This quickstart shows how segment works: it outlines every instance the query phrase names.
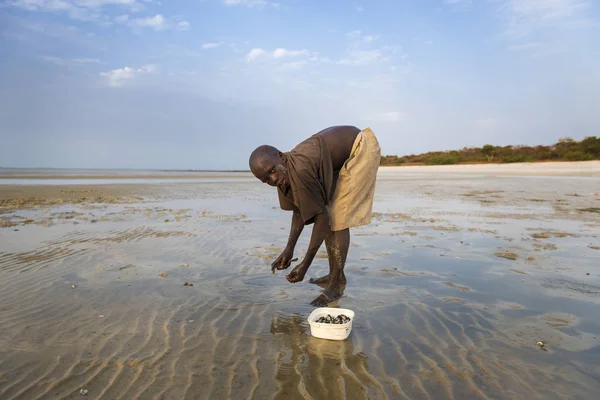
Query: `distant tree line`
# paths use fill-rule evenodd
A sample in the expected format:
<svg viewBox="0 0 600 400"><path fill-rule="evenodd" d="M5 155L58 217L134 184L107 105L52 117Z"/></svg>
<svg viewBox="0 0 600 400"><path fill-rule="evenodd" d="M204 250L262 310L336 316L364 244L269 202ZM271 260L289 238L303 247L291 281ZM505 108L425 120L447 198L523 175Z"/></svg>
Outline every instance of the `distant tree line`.
<svg viewBox="0 0 600 400"><path fill-rule="evenodd" d="M561 138L556 144L549 146L540 145L535 147L518 145L514 146L495 146L487 144L480 148L474 147L457 150L408 155L400 157L393 155L381 156L381 165L385 166L404 165L437 165L460 164L495 163L537 162L544 161L583 161L600 159L600 138L591 136L577 142L571 138Z"/></svg>

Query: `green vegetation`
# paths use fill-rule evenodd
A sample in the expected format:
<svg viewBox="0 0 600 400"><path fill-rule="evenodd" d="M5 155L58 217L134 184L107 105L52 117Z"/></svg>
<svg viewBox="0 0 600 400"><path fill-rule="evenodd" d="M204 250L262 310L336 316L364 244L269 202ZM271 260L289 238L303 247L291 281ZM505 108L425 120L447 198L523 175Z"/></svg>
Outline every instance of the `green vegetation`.
<svg viewBox="0 0 600 400"><path fill-rule="evenodd" d="M432 152L415 155L409 155L400 157L393 155L381 156L381 165L387 166L402 165L437 165L483 163L506 163L552 161L583 161L600 159L600 138L592 136L579 141L568 138L562 138L555 144L551 146L495 146L487 144L480 148L464 148L460 150L437 152Z"/></svg>
<svg viewBox="0 0 600 400"><path fill-rule="evenodd" d="M425 163L429 165L447 165L459 163L460 157L458 154L442 154L440 155L431 155L424 158Z"/></svg>

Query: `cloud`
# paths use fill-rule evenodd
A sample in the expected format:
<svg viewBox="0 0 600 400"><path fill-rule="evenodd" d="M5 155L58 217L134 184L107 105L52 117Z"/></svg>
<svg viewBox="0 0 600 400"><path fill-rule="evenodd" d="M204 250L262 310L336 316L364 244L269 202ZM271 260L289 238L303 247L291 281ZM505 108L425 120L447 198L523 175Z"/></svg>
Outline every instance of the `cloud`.
<svg viewBox="0 0 600 400"><path fill-rule="evenodd" d="M308 56L310 53L306 50L288 50L284 48L277 48L272 52L272 56L275 58L289 57L302 56Z"/></svg>
<svg viewBox="0 0 600 400"><path fill-rule="evenodd" d="M554 27L567 27L575 21L579 22L588 20L585 11L589 9L591 2L587 0L505 0L499 10L500 14L504 16L505 20L505 25L504 34L508 36L525 36L541 28Z"/></svg>
<svg viewBox="0 0 600 400"><path fill-rule="evenodd" d="M277 48L271 52L267 52L261 48L254 48L246 55L246 61L250 62L255 60L262 56L268 56L277 59L289 57L296 57L303 56L307 57L311 55L309 51L304 49L300 50L290 50L283 48Z"/></svg>
<svg viewBox="0 0 600 400"><path fill-rule="evenodd" d="M165 132L171 132L174 119L181 125L178 139L167 142L186 152L197 125L211 118L218 120L210 130L229 133L220 137L236 157L223 161L217 157L205 166L236 168L237 151L244 147L236 133L256 122L254 136L274 141L281 149L298 142L308 133L343 121L376 129L388 154L458 147L484 141L496 144L549 141L567 131L576 135L597 134L600 74L593 40L596 32L577 31L597 14L596 0L588 0L589 6L570 13L556 5L540 8L547 0L520 3L507 0L471 1L471 10L439 0L424 8L420 2L381 2L375 9L363 0L335 2L345 20L332 27L325 24L298 34L298 24L282 24L280 11L262 3L216 0L177 2L159 2L91 0L20 1L22 8L4 7L12 0L0 0L0 35L21 34L29 41L7 42L0 52L11 63L1 63L0 92L3 120L14 121L14 128L4 130L10 142L0 148L17 163L53 163L30 155L40 141L20 139L29 132L36 136L52 127L56 137L78 139L83 132L106 146L105 160L97 166L113 167L122 158L115 155L114 140L126 138L135 143L150 130L157 140L146 140L147 149L164 154ZM461 29L448 39L433 29L420 29L453 12L460 12ZM398 24L390 20L374 26L367 21L371 13L400 14L413 24ZM315 11L313 2L272 0L294 8L294 18ZM528 28L529 36L514 38L502 35L513 19ZM211 4L219 11L200 27L191 17ZM70 151L55 160L75 166L86 166L86 157L70 158L80 153ZM246 24L230 26L232 17L248 18L249 12L261 20L248 32ZM147 167L180 166L179 161L147 157ZM208 111L194 104L203 97L224 101ZM204 31L204 35L181 34L175 30L187 28L184 19L195 24L190 28ZM484 32L484 40L468 40L472 26ZM70 14L84 18L99 18L86 24L68 19ZM115 29L96 29L107 15ZM458 55L443 46L448 41L462 50ZM27 106L28 93L35 92L36 107ZM535 58L560 48L561 56ZM490 93L489 101L480 102L481 92ZM130 28L142 31L145 37L130 34ZM136 157L123 158L143 168ZM240 112L231 110L232 103L241 103ZM141 121L146 129L130 129ZM360 14L355 8L361 3L366 9ZM140 13L133 4L146 6ZM200 155L212 158L214 150ZM397 133L409 132L410 140ZM437 5L443 9L438 15L434 10ZM19 142L24 149L16 156ZM73 115L82 122L73 125ZM486 74L472 73L483 68ZM290 128L281 136L282 127Z"/></svg>
<svg viewBox="0 0 600 400"><path fill-rule="evenodd" d="M280 3L264 0L223 0L223 3L228 6L245 6L251 8L260 8L269 6L275 8L280 8Z"/></svg>
<svg viewBox="0 0 600 400"><path fill-rule="evenodd" d="M141 29L148 28L157 31L163 31L169 29L174 29L182 31L188 30L190 26L189 22L185 21L178 21L178 17L174 17L168 20L164 18L164 16L160 14L156 14L155 16L151 17L130 19L129 15L121 15L115 18L115 22L128 26L134 29Z"/></svg>
<svg viewBox="0 0 600 400"><path fill-rule="evenodd" d="M211 49L216 48L222 45L224 43L222 42L210 42L202 44L201 48L204 49Z"/></svg>
<svg viewBox="0 0 600 400"><path fill-rule="evenodd" d="M89 21L93 20L102 21L109 19L101 13L102 9L111 6L116 6L125 8L135 12L142 10L145 7L141 1L131 0L11 0L6 4L29 11L36 12L65 13L72 19L76 20ZM148 2L151 0L142 0Z"/></svg>
<svg viewBox="0 0 600 400"><path fill-rule="evenodd" d="M154 0L14 0L7 3L11 6L34 12L65 13L70 19L85 21L94 21L101 24L112 24L111 17L103 13L104 9L110 7L117 7L126 9L133 13L139 12L145 8L144 3L149 3ZM167 20L163 15L157 14L153 16L136 18L131 18L127 13L114 18L114 22L121 24L126 24L133 28L141 29L148 28L158 31L169 29L173 29L184 31L190 29L190 23L177 17L172 17Z"/></svg>
<svg viewBox="0 0 600 400"><path fill-rule="evenodd" d="M253 48L248 54L246 57L246 59L249 63L250 62L256 59L262 55L266 53L265 52L263 49L259 48Z"/></svg>
<svg viewBox="0 0 600 400"><path fill-rule="evenodd" d="M165 19L161 14L158 14L153 17L143 18L138 18L133 20L132 23L134 26L141 27L147 27L158 31L166 29L167 25Z"/></svg>
<svg viewBox="0 0 600 400"><path fill-rule="evenodd" d="M187 21L180 21L176 23L175 28L177 30L181 31L185 31L189 30L190 26L191 26L189 22Z"/></svg>
<svg viewBox="0 0 600 400"><path fill-rule="evenodd" d="M48 9L52 10L59 9L65 9L69 7L78 7L92 9L102 8L106 6L122 6L134 10L138 10L144 7L142 2L134 0L14 0L8 2L11 5L29 10L35 10ZM151 1L145 0L143 2L149 2Z"/></svg>
<svg viewBox="0 0 600 400"><path fill-rule="evenodd" d="M65 13L72 19L85 21L99 19L100 15L86 7L80 7L74 2L62 0L17 0L8 3L9 5L29 11L36 12Z"/></svg>
<svg viewBox="0 0 600 400"><path fill-rule="evenodd" d="M379 36L370 34L365 36L361 30L354 30L346 33L346 38L349 39L349 47L346 53L346 56L338 60L336 64L347 65L366 65L389 60L391 55L398 53L399 49L398 46L383 45L375 49L373 45L375 41L379 40Z"/></svg>
<svg viewBox="0 0 600 400"><path fill-rule="evenodd" d="M133 80L140 75L155 73L157 70L156 66L152 64L149 64L136 69L128 66L122 68L116 69L106 72L99 73L100 75L107 78L108 85L112 87L119 87L124 85L128 81Z"/></svg>

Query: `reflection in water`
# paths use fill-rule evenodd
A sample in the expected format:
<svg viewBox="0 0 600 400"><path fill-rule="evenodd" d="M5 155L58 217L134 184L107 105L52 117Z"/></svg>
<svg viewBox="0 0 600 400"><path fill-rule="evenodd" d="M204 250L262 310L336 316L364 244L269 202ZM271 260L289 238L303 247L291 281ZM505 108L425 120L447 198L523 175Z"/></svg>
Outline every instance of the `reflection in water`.
<svg viewBox="0 0 600 400"><path fill-rule="evenodd" d="M325 398L329 399L346 398L364 398L373 388L373 379L369 373L368 358L365 354L359 352L355 353L352 334L345 340L341 341L327 340L315 338L310 335L310 327L305 316L297 314L290 315L278 315L272 317L270 332L277 336L279 349L275 379L279 381L281 386L275 396L276 399L302 398Z"/></svg>
<svg viewBox="0 0 600 400"><path fill-rule="evenodd" d="M273 316L271 321L270 332L273 334L296 335L294 336L309 334L309 325L306 317L298 314L293 314L289 315L285 315Z"/></svg>

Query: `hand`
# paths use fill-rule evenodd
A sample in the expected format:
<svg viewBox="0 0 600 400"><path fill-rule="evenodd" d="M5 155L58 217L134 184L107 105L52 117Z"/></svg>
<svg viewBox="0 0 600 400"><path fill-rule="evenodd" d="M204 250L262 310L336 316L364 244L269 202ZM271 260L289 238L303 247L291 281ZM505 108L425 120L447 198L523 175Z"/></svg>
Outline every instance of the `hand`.
<svg viewBox="0 0 600 400"><path fill-rule="evenodd" d="M297 259L292 260L293 254L293 250L290 250L286 248L271 265L272 273L274 273L276 268L277 269L281 270L286 269L290 266L292 261L297 261Z"/></svg>
<svg viewBox="0 0 600 400"><path fill-rule="evenodd" d="M297 265L295 267L286 277L287 280L291 283L295 283L300 282L303 280L306 273L308 269L308 264L303 261Z"/></svg>

